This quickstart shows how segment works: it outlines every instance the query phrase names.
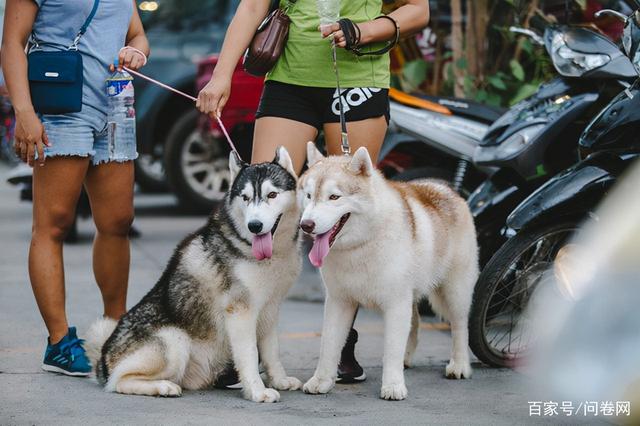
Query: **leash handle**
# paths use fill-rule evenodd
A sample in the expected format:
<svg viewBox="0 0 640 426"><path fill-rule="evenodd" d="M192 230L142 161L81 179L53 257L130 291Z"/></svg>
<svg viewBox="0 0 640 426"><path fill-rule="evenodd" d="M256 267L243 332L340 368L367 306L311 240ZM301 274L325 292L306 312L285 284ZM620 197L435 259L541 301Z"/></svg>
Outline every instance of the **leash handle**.
<svg viewBox="0 0 640 426"><path fill-rule="evenodd" d="M135 76L139 77L152 83L160 87L175 93L192 101L196 102L198 99L173 87L154 79L136 71L132 70L127 67L123 67L126 71ZM231 139L229 134L226 128L222 122L219 116L215 115L216 120L224 135L230 147L236 154L240 159L240 156L234 144Z"/></svg>
<svg viewBox="0 0 640 426"><path fill-rule="evenodd" d="M332 42L332 57L334 70L336 77L336 88L338 96L338 100L340 116L341 134L341 148L343 155L350 155L350 148L347 131L344 109L342 101L342 97L337 59L336 45L335 38Z"/></svg>

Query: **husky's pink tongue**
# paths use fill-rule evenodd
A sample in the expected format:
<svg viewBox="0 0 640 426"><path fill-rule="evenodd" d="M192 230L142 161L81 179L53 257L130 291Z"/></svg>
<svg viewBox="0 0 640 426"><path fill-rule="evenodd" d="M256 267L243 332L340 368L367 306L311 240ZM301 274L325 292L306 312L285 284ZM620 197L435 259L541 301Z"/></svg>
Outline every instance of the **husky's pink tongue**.
<svg viewBox="0 0 640 426"><path fill-rule="evenodd" d="M313 266L318 267L322 267L324 258L328 255L330 248L329 242L333 229L323 234L317 235L314 241L313 246L309 254L309 259Z"/></svg>
<svg viewBox="0 0 640 426"><path fill-rule="evenodd" d="M253 237L252 246L252 252L254 256L257 260L269 259L272 257L273 247L272 235L270 231L266 233L261 235L257 235Z"/></svg>

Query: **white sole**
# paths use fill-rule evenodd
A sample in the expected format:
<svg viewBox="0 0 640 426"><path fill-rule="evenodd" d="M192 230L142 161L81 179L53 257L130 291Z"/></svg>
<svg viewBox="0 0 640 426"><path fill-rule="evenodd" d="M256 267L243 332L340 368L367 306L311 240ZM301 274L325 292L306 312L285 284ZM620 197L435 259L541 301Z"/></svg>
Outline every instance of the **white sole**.
<svg viewBox="0 0 640 426"><path fill-rule="evenodd" d="M363 371L363 374L359 376L352 379L354 381L362 381L366 380L366 375ZM340 382L341 380L342 379L338 378L337 377L336 382Z"/></svg>
<svg viewBox="0 0 640 426"><path fill-rule="evenodd" d="M63 374L65 375L77 377L86 377L90 375L90 372L85 373L81 372L71 372L55 366L44 364L42 364L41 368L45 371Z"/></svg>
<svg viewBox="0 0 640 426"><path fill-rule="evenodd" d="M236 383L236 384L225 386L226 390L227 389L235 390L242 389L242 384L240 383Z"/></svg>

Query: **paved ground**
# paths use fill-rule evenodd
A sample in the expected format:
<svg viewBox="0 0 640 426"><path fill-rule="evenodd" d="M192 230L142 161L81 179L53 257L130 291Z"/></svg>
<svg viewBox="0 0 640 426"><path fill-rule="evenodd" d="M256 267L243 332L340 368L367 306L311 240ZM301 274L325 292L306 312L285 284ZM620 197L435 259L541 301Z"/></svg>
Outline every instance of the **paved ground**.
<svg viewBox="0 0 640 426"><path fill-rule="evenodd" d="M183 397L176 399L125 396L105 393L92 380L63 377L40 371L40 365L46 335L29 286L26 264L30 227L30 204L18 202L18 191L4 183L7 168L0 166L0 424L258 424L530 424L527 401L544 399L533 389L527 376L508 370L489 369L474 362L475 374L472 380L452 381L443 378L443 370L448 356L450 340L449 331L434 319L425 318L420 333L420 342L415 361L416 367L406 372L409 398L401 402L388 402L378 399L381 374L382 322L377 314L365 311L359 315L357 327L362 337L356 351L369 377L365 384L339 386L327 396L311 396L298 392L283 392L281 403L262 405L244 401L238 391L213 391L185 392ZM129 303L134 304L156 281L176 242L203 222L204 218L180 215L171 197L138 195L136 201L138 215L135 224L143 236L133 242ZM283 363L290 373L305 381L311 376L317 360L322 314L322 304L290 300L283 304L280 327ZM100 314L101 304L90 270L92 224L86 220L80 223L82 242L65 248L69 319L79 328L81 335L91 321ZM307 270L294 290L298 297L318 292L305 290L318 284L318 277Z"/></svg>

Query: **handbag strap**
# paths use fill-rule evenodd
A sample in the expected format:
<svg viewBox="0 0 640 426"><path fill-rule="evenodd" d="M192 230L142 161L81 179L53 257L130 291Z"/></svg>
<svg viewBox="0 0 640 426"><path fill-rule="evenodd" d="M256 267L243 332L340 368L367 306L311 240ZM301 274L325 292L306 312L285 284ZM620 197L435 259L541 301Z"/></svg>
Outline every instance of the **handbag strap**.
<svg viewBox="0 0 640 426"><path fill-rule="evenodd" d="M68 50L78 50L78 44L81 38L86 32L96 14L100 1L101 0L94 0L94 4L90 13L84 22L78 33L76 35L72 43L68 48ZM38 48L40 45L34 31L32 29L30 40L33 44L33 48ZM41 44L46 44L45 42Z"/></svg>
<svg viewBox="0 0 640 426"><path fill-rule="evenodd" d="M69 49L73 49L77 50L79 42L81 38L86 32L96 13L99 5L100 0L94 0L93 8L88 16L85 21L75 38L72 45Z"/></svg>

